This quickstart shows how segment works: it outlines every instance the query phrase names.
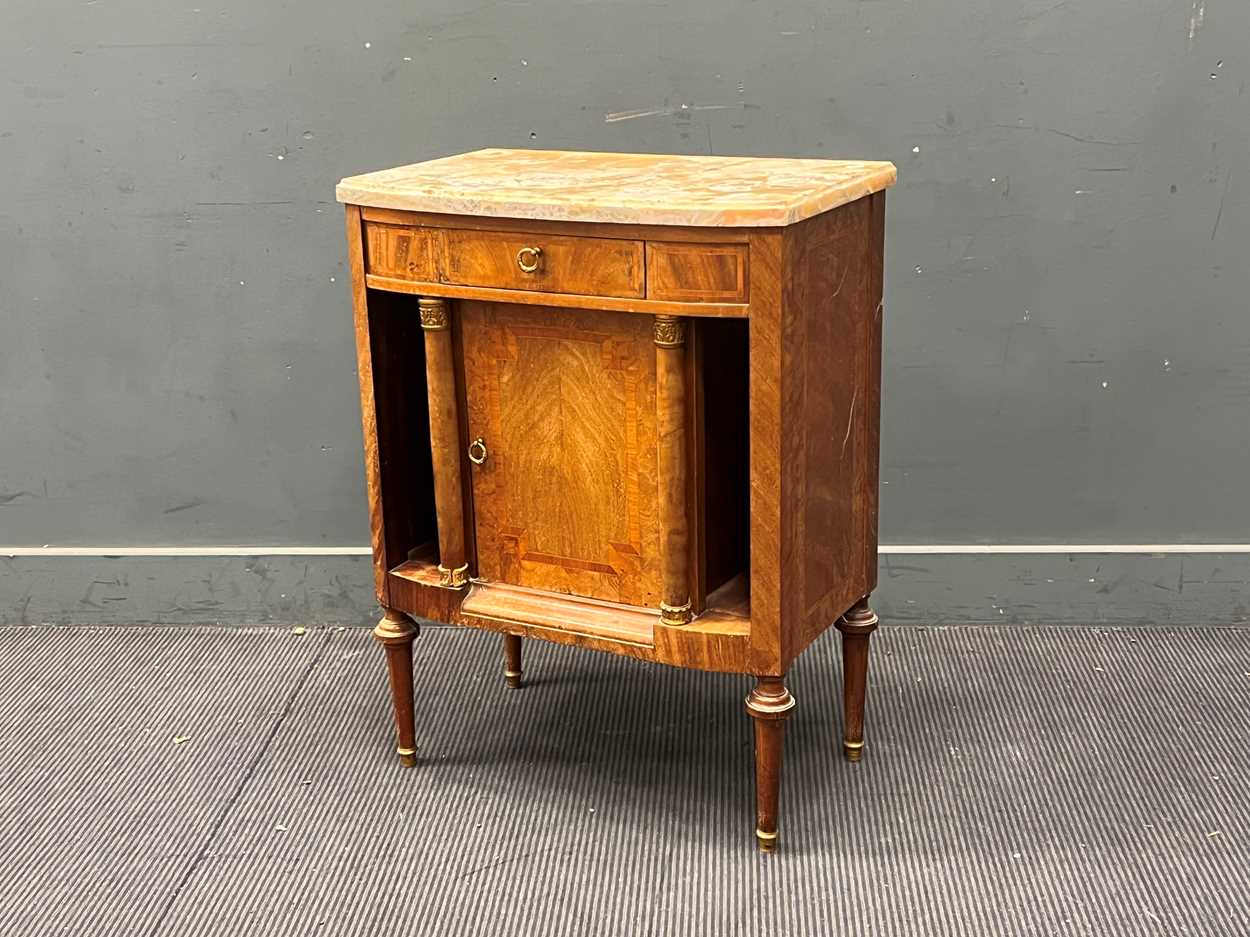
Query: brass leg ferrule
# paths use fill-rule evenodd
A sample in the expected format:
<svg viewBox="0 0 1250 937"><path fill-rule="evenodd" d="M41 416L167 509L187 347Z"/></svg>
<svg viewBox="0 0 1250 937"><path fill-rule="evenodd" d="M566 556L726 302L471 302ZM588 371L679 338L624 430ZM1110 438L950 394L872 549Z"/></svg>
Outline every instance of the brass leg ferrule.
<svg viewBox="0 0 1250 937"><path fill-rule="evenodd" d="M416 763L416 755L415 750L402 748L396 749L401 766L406 767L414 767Z"/></svg>
<svg viewBox="0 0 1250 937"><path fill-rule="evenodd" d="M864 741L848 741L844 740L843 743L844 752L849 762L859 762L862 758L864 746Z"/></svg>
<svg viewBox="0 0 1250 937"><path fill-rule="evenodd" d="M778 839L778 832L773 832L769 833L758 829L756 831L757 843L761 852L770 853L775 851Z"/></svg>
<svg viewBox="0 0 1250 937"><path fill-rule="evenodd" d="M661 619L663 624L671 626L679 626L687 624L693 619L691 603L688 601L679 606L671 606L661 601L660 607Z"/></svg>
<svg viewBox="0 0 1250 937"><path fill-rule="evenodd" d="M522 685L521 681L523 675L521 671L505 671L504 676L507 687L514 689L519 689Z"/></svg>

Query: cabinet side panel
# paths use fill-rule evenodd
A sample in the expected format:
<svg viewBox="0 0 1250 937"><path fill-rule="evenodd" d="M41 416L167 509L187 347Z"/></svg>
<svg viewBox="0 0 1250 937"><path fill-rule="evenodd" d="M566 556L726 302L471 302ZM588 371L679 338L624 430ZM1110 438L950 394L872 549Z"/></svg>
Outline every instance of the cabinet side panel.
<svg viewBox="0 0 1250 937"><path fill-rule="evenodd" d="M365 464L376 597L381 604L387 604L387 584L383 532L383 520L372 363L363 249L361 212L358 206L346 205L346 230L349 266L351 276L357 365L360 393Z"/></svg>
<svg viewBox="0 0 1250 937"><path fill-rule="evenodd" d="M749 446L750 550L749 571L750 613L749 666L756 675L779 675L782 671L782 626L792 615L789 598L783 589L785 564L793 554L793 526L783 506L788 496L784 467L783 403L784 359L782 234L778 232L753 233L750 243L751 267L749 326Z"/></svg>
<svg viewBox="0 0 1250 937"><path fill-rule="evenodd" d="M788 388L784 435L794 448L787 513L793 518L797 551L794 564L787 567L786 588L796 596L794 615L785 621L785 659L790 660L875 584L881 279L883 196L877 194L816 217L787 230L786 316L794 331L785 347Z"/></svg>
<svg viewBox="0 0 1250 937"><path fill-rule="evenodd" d="M870 271L871 279L868 296L869 303L866 341L864 345L865 393L866 405L860 426L863 433L861 471L858 483L861 506L861 557L864 595L870 593L877 586L878 558L879 475L882 357L884 244L885 226L885 191L870 196L867 240L870 250Z"/></svg>

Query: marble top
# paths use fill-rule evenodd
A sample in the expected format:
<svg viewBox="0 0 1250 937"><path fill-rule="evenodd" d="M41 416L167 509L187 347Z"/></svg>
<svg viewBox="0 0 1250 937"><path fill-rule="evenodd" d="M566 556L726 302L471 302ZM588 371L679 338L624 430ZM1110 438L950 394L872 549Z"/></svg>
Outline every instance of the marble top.
<svg viewBox="0 0 1250 937"><path fill-rule="evenodd" d="M892 186L898 174L891 162L742 157L660 155L500 149L485 149L342 179L336 190L337 201L363 206L442 213L547 220L694 226L785 226Z"/></svg>

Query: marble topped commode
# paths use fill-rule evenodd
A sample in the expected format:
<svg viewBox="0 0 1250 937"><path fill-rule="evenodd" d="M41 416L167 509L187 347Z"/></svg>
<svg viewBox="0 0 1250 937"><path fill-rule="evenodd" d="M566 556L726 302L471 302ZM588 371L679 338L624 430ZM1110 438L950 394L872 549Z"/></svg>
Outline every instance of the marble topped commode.
<svg viewBox="0 0 1250 937"><path fill-rule="evenodd" d="M869 640L878 622L867 601L877 579L878 456L885 194L897 175L889 162L622 154L489 149L347 178L336 189L346 213L376 594L385 614L373 633L386 651L401 764L417 763L417 711L455 704L461 689L435 664L413 692L413 642L422 619L501 633L505 686L522 687L522 640L550 641L685 668L748 675L753 685L745 704L755 731L756 840L763 851L776 848L784 727L796 703L784 680L793 660L830 627L843 635L842 748L853 762L861 757ZM630 689L619 688L619 706L632 705Z"/></svg>
<svg viewBox="0 0 1250 937"><path fill-rule="evenodd" d="M789 225L894 185L897 168L890 162L602 153L503 149L485 149L343 179L336 189L337 201L364 206L443 213L564 221L732 227Z"/></svg>

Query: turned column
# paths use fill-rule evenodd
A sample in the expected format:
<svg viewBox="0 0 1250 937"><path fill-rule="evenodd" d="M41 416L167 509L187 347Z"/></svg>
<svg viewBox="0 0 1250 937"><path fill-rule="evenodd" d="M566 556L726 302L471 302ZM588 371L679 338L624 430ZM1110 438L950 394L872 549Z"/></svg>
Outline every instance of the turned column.
<svg viewBox="0 0 1250 937"><path fill-rule="evenodd" d="M795 700L783 683L784 677L762 676L746 699L746 710L754 721L756 790L757 810L756 835L759 848L766 852L774 851L778 838L778 814L781 774L783 758L785 721L795 705Z"/></svg>
<svg viewBox="0 0 1250 937"><path fill-rule="evenodd" d="M522 671L522 640L521 635L505 634L503 639L504 657L504 674L506 685L510 688L516 689L521 687Z"/></svg>
<svg viewBox="0 0 1250 937"><path fill-rule="evenodd" d="M844 680L843 685L844 715L843 748L848 761L857 762L861 759L864 745L863 732L870 636L878 626L879 618L868 605L868 597L864 596L835 623L842 634Z"/></svg>
<svg viewBox="0 0 1250 937"><path fill-rule="evenodd" d="M424 332L431 446L439 553L439 569L442 585L457 588L466 584L468 568L465 547L458 407L455 378L455 367L447 300L423 297L418 300L421 325Z"/></svg>
<svg viewBox="0 0 1250 937"><path fill-rule="evenodd" d="M680 316L656 315L653 320L657 370L656 381L658 448L660 547L662 568L661 621L669 625L683 625L692 620L688 570L688 520L686 498L688 464L686 438L685 335L686 322Z"/></svg>
<svg viewBox="0 0 1250 937"><path fill-rule="evenodd" d="M397 752L401 766L410 767L415 764L415 739L413 681L413 642L419 631L413 619L398 610L386 608L382 617L372 634L384 647L387 659L391 692L397 732Z"/></svg>

